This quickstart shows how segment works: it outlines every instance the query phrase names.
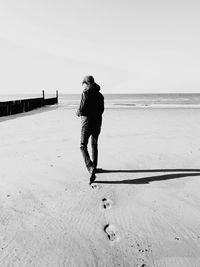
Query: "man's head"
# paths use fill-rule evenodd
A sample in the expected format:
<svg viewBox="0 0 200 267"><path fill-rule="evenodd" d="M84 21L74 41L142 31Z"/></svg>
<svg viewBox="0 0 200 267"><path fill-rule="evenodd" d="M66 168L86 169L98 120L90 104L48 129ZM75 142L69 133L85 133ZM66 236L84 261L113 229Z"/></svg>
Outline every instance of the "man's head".
<svg viewBox="0 0 200 267"><path fill-rule="evenodd" d="M84 84L89 85L93 84L95 81L93 77L94 76L85 76L82 82L82 86Z"/></svg>

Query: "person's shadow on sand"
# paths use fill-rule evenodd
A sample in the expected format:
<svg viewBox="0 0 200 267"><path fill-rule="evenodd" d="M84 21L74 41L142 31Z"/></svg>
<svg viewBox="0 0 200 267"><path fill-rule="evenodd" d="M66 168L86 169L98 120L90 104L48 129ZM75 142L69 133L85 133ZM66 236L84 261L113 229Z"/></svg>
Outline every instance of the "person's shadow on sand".
<svg viewBox="0 0 200 267"><path fill-rule="evenodd" d="M172 173L170 174L159 175L149 176L141 178L129 180L113 181L102 181L104 180L96 181L95 179L95 183L110 184L146 184L155 181L159 181L173 179L182 178L192 176L200 176L200 169L160 169L140 170L111 170L101 169L97 169L96 173L147 173L154 172L152 173L158 172L174 172ZM174 173L175 172L177 172L179 173Z"/></svg>

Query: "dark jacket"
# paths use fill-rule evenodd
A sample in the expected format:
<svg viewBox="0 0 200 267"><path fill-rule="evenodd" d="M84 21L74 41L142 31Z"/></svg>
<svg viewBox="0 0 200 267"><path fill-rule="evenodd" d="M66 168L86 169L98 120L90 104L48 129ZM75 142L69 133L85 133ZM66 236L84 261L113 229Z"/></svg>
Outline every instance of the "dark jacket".
<svg viewBox="0 0 200 267"><path fill-rule="evenodd" d="M93 117L95 118L99 117L103 114L104 110L104 99L103 95L98 91L100 91L100 87L98 84L94 83L87 86L87 89L84 90L81 97L81 100L79 108L76 115L81 116Z"/></svg>

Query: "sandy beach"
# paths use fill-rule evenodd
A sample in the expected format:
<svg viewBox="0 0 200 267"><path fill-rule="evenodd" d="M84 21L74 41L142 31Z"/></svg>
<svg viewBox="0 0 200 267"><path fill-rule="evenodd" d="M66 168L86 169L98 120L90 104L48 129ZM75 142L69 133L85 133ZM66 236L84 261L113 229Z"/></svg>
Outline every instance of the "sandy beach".
<svg viewBox="0 0 200 267"><path fill-rule="evenodd" d="M0 266L66 266L83 267L88 266L109 267L113 266L136 267L147 267L151 266L162 267L185 267L200 266L200 196L199 192L200 184L200 126L199 122L200 114L200 109L150 109L107 109L103 117L102 131L99 140L99 166L100 170L96 175L96 182L93 187L89 186L89 177L84 165L79 148L80 128L80 118L76 117L74 109L68 109L63 105L56 108L45 108L24 114L10 117L0 118L0 137L1 141L0 158L1 163L0 178Z"/></svg>

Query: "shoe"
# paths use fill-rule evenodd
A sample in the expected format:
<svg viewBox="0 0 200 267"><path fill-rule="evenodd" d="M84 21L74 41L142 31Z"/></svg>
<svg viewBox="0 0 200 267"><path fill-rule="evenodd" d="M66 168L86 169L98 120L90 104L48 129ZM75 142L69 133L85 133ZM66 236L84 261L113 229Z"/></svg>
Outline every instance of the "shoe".
<svg viewBox="0 0 200 267"><path fill-rule="evenodd" d="M90 184L89 182L90 186L93 182L94 183L96 177L94 173L90 178Z"/></svg>

